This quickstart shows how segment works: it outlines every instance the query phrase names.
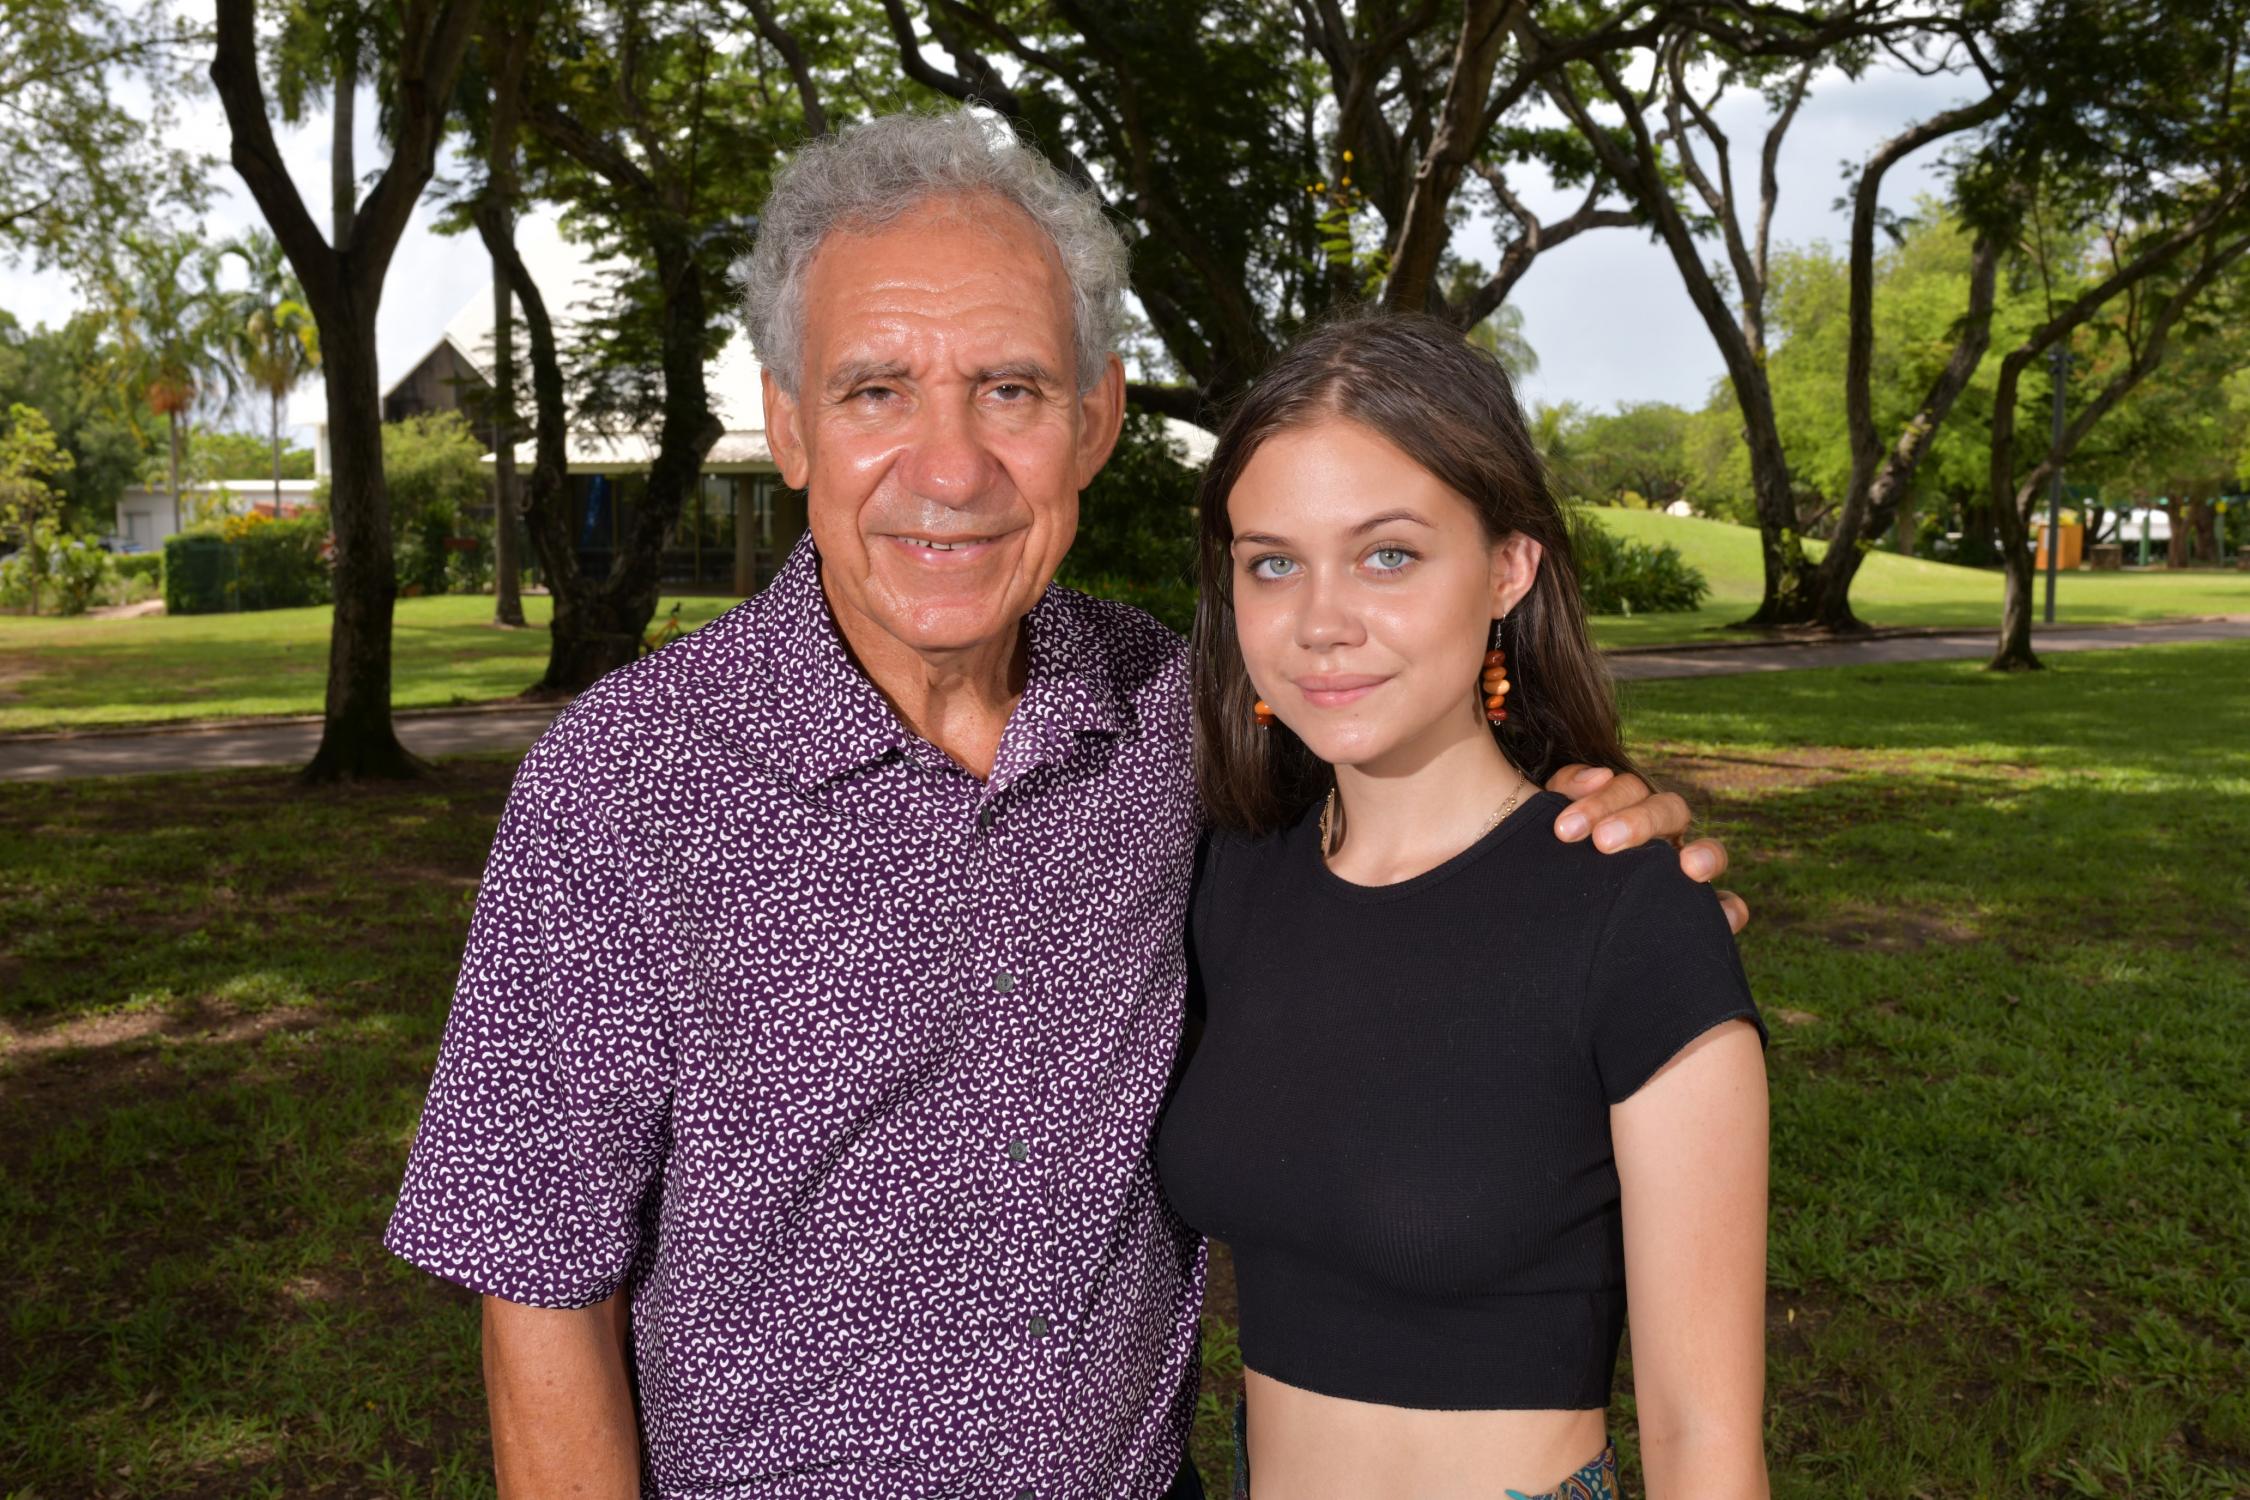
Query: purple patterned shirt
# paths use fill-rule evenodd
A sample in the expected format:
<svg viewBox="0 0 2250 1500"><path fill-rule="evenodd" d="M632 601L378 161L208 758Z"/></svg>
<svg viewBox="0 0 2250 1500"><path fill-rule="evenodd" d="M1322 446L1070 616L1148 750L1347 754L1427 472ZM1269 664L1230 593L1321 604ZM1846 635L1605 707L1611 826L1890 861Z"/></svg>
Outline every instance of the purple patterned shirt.
<svg viewBox="0 0 2250 1500"><path fill-rule="evenodd" d="M1199 818L1191 786L1185 653L1179 639L1132 609L1052 588L1027 618L1029 681L984 782L905 729L844 651L805 541L766 591L655 656L603 679L561 716L521 765L490 855L438 1064L386 1244L405 1260L473 1290L536 1306L585 1306L630 1288L647 1479L655 1495L1144 1497L1161 1494L1175 1475L1193 1402L1203 1247L1163 1203L1147 1151L1177 1046L1185 981L1181 932Z"/></svg>

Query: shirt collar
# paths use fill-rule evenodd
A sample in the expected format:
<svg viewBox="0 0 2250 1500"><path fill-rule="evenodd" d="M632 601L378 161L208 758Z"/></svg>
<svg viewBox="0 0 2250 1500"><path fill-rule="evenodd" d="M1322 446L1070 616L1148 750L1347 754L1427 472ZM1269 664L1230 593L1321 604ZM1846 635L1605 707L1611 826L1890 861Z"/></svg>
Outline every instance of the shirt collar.
<svg viewBox="0 0 2250 1500"><path fill-rule="evenodd" d="M768 586L766 622L777 635L779 696L770 743L775 754L790 765L803 785L816 786L898 752L909 752L916 743L883 696L853 661L821 588L819 557L809 534L800 540ZM1075 751L1079 733L1120 733L1126 721L1089 600L1052 585L1024 619L1028 647L1027 684L1003 735L986 788L987 799L1041 765L1059 763Z"/></svg>

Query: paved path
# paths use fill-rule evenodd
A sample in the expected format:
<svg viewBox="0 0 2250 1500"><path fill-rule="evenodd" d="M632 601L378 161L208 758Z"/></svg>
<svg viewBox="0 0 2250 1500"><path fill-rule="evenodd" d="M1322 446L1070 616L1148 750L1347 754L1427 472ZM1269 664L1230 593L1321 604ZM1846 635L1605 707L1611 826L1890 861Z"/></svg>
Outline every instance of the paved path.
<svg viewBox="0 0 2250 1500"><path fill-rule="evenodd" d="M0 780L27 780L302 764L310 759L319 742L319 720L309 718L138 733L96 733L0 738ZM1993 650L1993 632L1987 630L1955 634L1894 636L1847 642L1721 645L1613 654L1611 664L1619 679L1646 680L1918 661L1984 658ZM558 708L544 706L451 712L401 713L396 721L401 742L423 758L526 749L551 720ZM2037 632L2036 647L2041 653L2250 638L2250 616L2131 627L2057 627Z"/></svg>
<svg viewBox="0 0 2250 1500"><path fill-rule="evenodd" d="M318 748L321 726L318 719L291 719L268 724L224 724L151 733L106 733L0 739L0 781L23 780L305 764ZM497 711L397 715L395 722L399 738L410 751L425 758L527 749L559 711L559 704Z"/></svg>
<svg viewBox="0 0 2250 1500"><path fill-rule="evenodd" d="M1629 680L1714 676L1827 667L1988 658L1996 647L1996 633L1990 629L1970 632L1887 636L1855 641L1824 641L1777 645L1730 645L1629 652L1609 657L1614 676ZM2034 631L2034 649L2041 654L2152 645L2250 639L2250 615L2134 626L2045 627Z"/></svg>

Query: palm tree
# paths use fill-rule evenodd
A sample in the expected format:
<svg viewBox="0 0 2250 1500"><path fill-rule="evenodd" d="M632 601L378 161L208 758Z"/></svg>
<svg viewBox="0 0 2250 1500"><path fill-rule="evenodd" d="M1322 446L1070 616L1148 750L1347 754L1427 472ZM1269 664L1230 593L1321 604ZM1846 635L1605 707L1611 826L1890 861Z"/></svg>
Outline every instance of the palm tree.
<svg viewBox="0 0 2250 1500"><path fill-rule="evenodd" d="M1524 332L1522 310L1516 303L1504 304L1468 333L1469 342L1496 356L1513 379L1520 381L1538 370L1539 359Z"/></svg>
<svg viewBox="0 0 2250 1500"><path fill-rule="evenodd" d="M126 235L123 262L111 261L101 278L126 383L146 396L149 407L166 418L168 429L168 485L177 515L181 505L181 474L186 448L186 420L199 400L227 400L233 393L233 370L224 357L226 307L215 281L215 256L191 234Z"/></svg>
<svg viewBox="0 0 2250 1500"><path fill-rule="evenodd" d="M318 370L319 332L278 241L267 231L254 227L224 247L223 253L239 258L249 272L250 286L234 297L229 351L247 386L267 396L272 453L274 515L279 518L282 457L282 405L289 393Z"/></svg>

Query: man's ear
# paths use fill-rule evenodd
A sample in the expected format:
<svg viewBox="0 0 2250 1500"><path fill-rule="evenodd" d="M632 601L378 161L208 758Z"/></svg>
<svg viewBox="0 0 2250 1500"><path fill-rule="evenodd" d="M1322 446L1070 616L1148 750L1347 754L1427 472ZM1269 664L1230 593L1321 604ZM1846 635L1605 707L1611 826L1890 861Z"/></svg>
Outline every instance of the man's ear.
<svg viewBox="0 0 2250 1500"><path fill-rule="evenodd" d="M785 484L794 489L804 490L809 472L809 461L802 431L799 425L801 410L798 400L782 389L770 370L761 370L761 383L765 430L769 448Z"/></svg>
<svg viewBox="0 0 2250 1500"><path fill-rule="evenodd" d="M1532 588L1543 558L1543 544L1526 534L1516 531L1491 546L1491 609L1493 619L1501 618L1513 610Z"/></svg>
<svg viewBox="0 0 2250 1500"><path fill-rule="evenodd" d="M1074 488L1082 491L1090 484L1112 453L1120 434L1125 404L1123 368L1118 356L1108 355L1102 375L1093 387L1080 396L1080 428Z"/></svg>

